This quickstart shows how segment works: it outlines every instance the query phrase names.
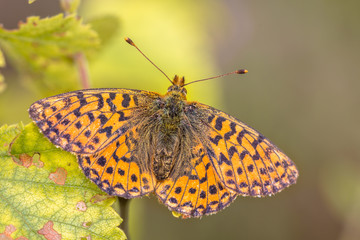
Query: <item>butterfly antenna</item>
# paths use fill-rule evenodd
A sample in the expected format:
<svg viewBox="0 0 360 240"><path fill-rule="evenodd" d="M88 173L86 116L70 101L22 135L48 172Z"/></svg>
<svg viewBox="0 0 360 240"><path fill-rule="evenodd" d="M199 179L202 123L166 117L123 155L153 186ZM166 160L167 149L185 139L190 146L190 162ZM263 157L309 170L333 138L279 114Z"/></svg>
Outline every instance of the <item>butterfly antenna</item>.
<svg viewBox="0 0 360 240"><path fill-rule="evenodd" d="M197 80L193 81L183 85L184 86L198 82L214 79L222 77L229 75L236 74L244 74L248 72L248 70L244 69L240 69L238 70L224 74L208 78Z"/></svg>
<svg viewBox="0 0 360 240"><path fill-rule="evenodd" d="M147 60L161 72L172 84L174 84L173 82L162 70L147 57L135 44L130 38L126 37L125 40L128 43L137 49Z"/></svg>

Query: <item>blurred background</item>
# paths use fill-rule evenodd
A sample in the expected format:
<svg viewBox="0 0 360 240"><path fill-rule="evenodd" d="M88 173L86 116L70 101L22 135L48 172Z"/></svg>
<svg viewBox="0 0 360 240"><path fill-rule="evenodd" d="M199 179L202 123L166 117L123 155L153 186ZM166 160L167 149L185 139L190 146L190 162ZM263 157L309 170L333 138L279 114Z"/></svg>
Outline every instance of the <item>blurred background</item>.
<svg viewBox="0 0 360 240"><path fill-rule="evenodd" d="M171 77L175 74L184 75L187 81L208 77L242 68L248 69L249 73L245 75L236 75L191 85L187 88L190 100L198 101L222 110L243 121L261 132L284 151L296 164L300 172L297 184L274 196L260 199L239 197L227 208L217 214L199 219L177 219L153 196L132 200L130 208L130 232L132 239L210 239L337 239L341 240L360 239L360 110L360 43L360 1L330 1L311 0L298 1L202 0L198 1L182 0L167 1L163 0L145 1L86 0L82 3L79 14L86 21L101 15L112 15L118 17L120 24L118 32L98 57L89 63L92 87L109 87L143 89L164 93L170 83L134 49L124 42L123 37L128 36L164 71ZM1 70L5 76L6 88L0 95L0 125L20 122L29 123L27 109L31 103L41 98L8 62L7 68ZM0 0L0 23L7 29L16 28L19 21L24 21L30 15L52 16L62 11L57 1L38 0L29 6L26 0Z"/></svg>

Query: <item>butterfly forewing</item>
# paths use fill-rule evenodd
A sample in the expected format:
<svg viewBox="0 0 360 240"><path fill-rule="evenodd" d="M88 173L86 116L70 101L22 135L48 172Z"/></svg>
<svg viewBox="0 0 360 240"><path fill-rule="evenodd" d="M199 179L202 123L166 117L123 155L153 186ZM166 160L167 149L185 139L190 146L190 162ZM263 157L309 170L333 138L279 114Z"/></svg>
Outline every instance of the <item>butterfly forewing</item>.
<svg viewBox="0 0 360 240"><path fill-rule="evenodd" d="M267 139L255 130L238 120L230 116L223 112L202 104L196 105L208 114L207 123L208 127L208 137L211 148L208 153L212 164L224 185L242 195L261 196L273 194L294 183L298 175L298 172L294 164L289 158Z"/></svg>
<svg viewBox="0 0 360 240"><path fill-rule="evenodd" d="M79 154L92 154L106 147L117 138L126 132L131 126L131 121L134 116L135 109L145 107L148 101L155 93L151 93L136 90L120 89L89 89L62 94L40 100L31 105L29 111L30 117L34 120L45 136L49 138L54 144L59 146L67 151Z"/></svg>

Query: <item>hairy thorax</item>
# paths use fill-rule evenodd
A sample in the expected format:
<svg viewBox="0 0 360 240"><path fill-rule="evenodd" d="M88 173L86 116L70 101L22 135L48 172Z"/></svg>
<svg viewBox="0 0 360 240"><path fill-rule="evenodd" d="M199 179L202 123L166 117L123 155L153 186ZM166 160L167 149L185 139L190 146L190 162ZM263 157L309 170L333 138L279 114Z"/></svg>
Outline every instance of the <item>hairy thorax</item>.
<svg viewBox="0 0 360 240"><path fill-rule="evenodd" d="M184 110L186 103L178 93L171 93L173 94L166 95L157 102L157 120L155 133L157 137L154 148L155 150L152 163L152 168L154 173L157 180L163 180L168 178L174 167L181 147L181 141L180 139L182 134L181 129L181 119L183 118Z"/></svg>

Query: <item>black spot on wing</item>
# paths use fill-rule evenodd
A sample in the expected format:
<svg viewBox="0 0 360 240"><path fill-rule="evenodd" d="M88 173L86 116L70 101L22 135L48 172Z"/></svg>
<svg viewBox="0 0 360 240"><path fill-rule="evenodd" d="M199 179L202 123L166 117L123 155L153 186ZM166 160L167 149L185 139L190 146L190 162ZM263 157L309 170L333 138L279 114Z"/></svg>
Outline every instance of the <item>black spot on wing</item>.
<svg viewBox="0 0 360 240"><path fill-rule="evenodd" d="M73 112L73 113L76 117L80 117L81 115L80 108L76 108Z"/></svg>
<svg viewBox="0 0 360 240"><path fill-rule="evenodd" d="M104 125L108 120L108 118L103 114L101 114L97 117L99 118L102 125Z"/></svg>
<svg viewBox="0 0 360 240"><path fill-rule="evenodd" d="M125 117L125 115L123 111L119 111L117 112L120 116L119 117L119 121L125 121L129 119L129 117Z"/></svg>
<svg viewBox="0 0 360 240"><path fill-rule="evenodd" d="M217 193L217 189L215 185L211 185L209 188L209 192L212 196L213 195Z"/></svg>
<svg viewBox="0 0 360 240"><path fill-rule="evenodd" d="M230 123L230 129L232 130L224 134L224 138L225 140L229 140L231 136L235 134L236 132L236 124L233 122Z"/></svg>
<svg viewBox="0 0 360 240"><path fill-rule="evenodd" d="M215 121L215 129L219 131L221 130L223 126L222 125L223 123L226 119L223 117L218 117Z"/></svg>
<svg viewBox="0 0 360 240"><path fill-rule="evenodd" d="M81 122L79 121L75 123L75 127L78 129L80 129L82 126Z"/></svg>
<svg viewBox="0 0 360 240"><path fill-rule="evenodd" d="M100 128L98 132L101 133L106 133L106 137L108 138L111 137L112 133L112 126L110 126L106 127L101 129Z"/></svg>
<svg viewBox="0 0 360 240"><path fill-rule="evenodd" d="M109 107L111 112L116 112L116 108L117 109L115 104L112 102L111 98L107 98L109 99L106 99L106 101Z"/></svg>
<svg viewBox="0 0 360 240"><path fill-rule="evenodd" d="M103 156L102 155L99 159L98 157L97 164L103 167L105 166L106 162L106 158Z"/></svg>
<svg viewBox="0 0 360 240"><path fill-rule="evenodd" d="M87 112L87 115L89 119L90 122L93 122L95 119L93 113L89 112L88 114Z"/></svg>
<svg viewBox="0 0 360 240"><path fill-rule="evenodd" d="M108 94L110 95L109 96L111 100L114 100L116 96L116 94L112 92Z"/></svg>
<svg viewBox="0 0 360 240"><path fill-rule="evenodd" d="M242 139L247 132L244 128L242 131L240 131L236 139L237 139L237 141L241 146L242 144Z"/></svg>
<svg viewBox="0 0 360 240"><path fill-rule="evenodd" d="M219 141L223 138L219 135L215 136L214 138L210 137L209 136L210 141L216 145L218 145Z"/></svg>
<svg viewBox="0 0 360 240"><path fill-rule="evenodd" d="M63 114L59 113L55 115L56 119L58 120L62 119L62 115Z"/></svg>
<svg viewBox="0 0 360 240"><path fill-rule="evenodd" d="M224 163L228 165L231 165L232 164L230 160L222 153L220 153L219 158L219 165L222 165Z"/></svg>
<svg viewBox="0 0 360 240"><path fill-rule="evenodd" d="M122 106L125 108L129 107L130 103L130 99L131 101L129 94L123 94L122 97L123 97Z"/></svg>
<svg viewBox="0 0 360 240"><path fill-rule="evenodd" d="M113 172L113 167L108 167L106 170L106 171L108 174L112 174Z"/></svg>
<svg viewBox="0 0 360 240"><path fill-rule="evenodd" d="M104 100L101 94L95 94L95 95L98 99L98 105L97 109L100 110L104 107Z"/></svg>
<svg viewBox="0 0 360 240"><path fill-rule="evenodd" d="M136 95L134 95L133 98L135 105L138 106L139 102L138 104L138 99Z"/></svg>

